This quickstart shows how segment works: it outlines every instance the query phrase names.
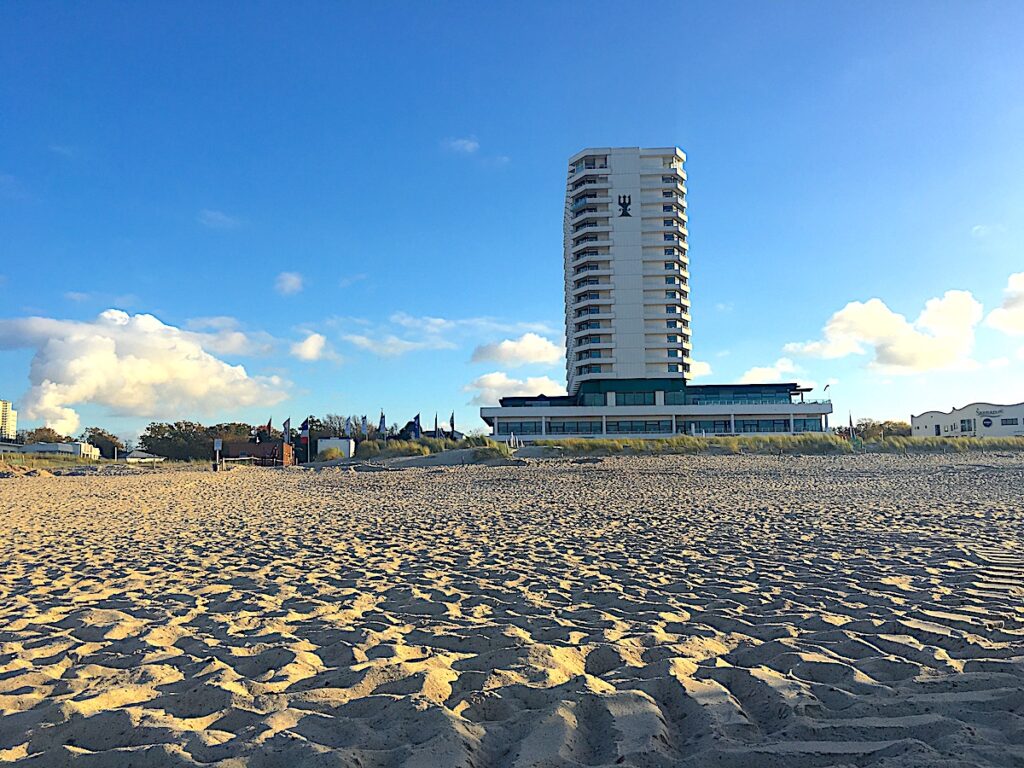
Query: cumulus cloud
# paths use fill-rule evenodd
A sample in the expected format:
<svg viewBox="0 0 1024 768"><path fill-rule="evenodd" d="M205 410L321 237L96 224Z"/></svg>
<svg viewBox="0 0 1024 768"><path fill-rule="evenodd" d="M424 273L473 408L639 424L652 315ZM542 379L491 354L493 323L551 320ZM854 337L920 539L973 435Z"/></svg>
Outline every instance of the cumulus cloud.
<svg viewBox="0 0 1024 768"><path fill-rule="evenodd" d="M480 146L479 141L473 136L468 137L456 138L447 138L442 142L442 146L448 151L461 154L474 154L479 150Z"/></svg>
<svg viewBox="0 0 1024 768"><path fill-rule="evenodd" d="M368 276L364 273L359 273L346 276L339 280L339 287L344 288L350 287L356 283L365 280Z"/></svg>
<svg viewBox="0 0 1024 768"><path fill-rule="evenodd" d="M472 354L472 363L490 361L513 366L535 363L556 363L563 357L562 348L546 338L529 331L516 339L508 339L478 346Z"/></svg>
<svg viewBox="0 0 1024 768"><path fill-rule="evenodd" d="M976 365L970 358L974 343L975 328L982 318L983 308L969 291L949 290L940 298L931 298L913 324L875 297L866 302L855 301L833 314L824 327L823 338L819 340L785 345L784 352L833 360L851 355L871 354L870 367L895 374L909 374L938 369L970 368Z"/></svg>
<svg viewBox="0 0 1024 768"><path fill-rule="evenodd" d="M768 383L779 382L792 377L799 369L791 359L782 356L771 365L749 368L739 379L739 383L743 384L754 383Z"/></svg>
<svg viewBox="0 0 1024 768"><path fill-rule="evenodd" d="M275 281L275 290L282 295L293 295L301 291L304 287L304 283L302 275L296 272L281 272L277 277Z"/></svg>
<svg viewBox="0 0 1024 768"><path fill-rule="evenodd" d="M383 357L395 357L413 351L428 349L446 349L455 348L455 345L442 339L413 340L400 338L390 334L379 337L374 337L358 334L347 334L342 338L356 346Z"/></svg>
<svg viewBox="0 0 1024 768"><path fill-rule="evenodd" d="M112 414L167 418L259 405L268 407L286 398L287 383L278 377L250 376L242 365L230 365L209 352L210 337L165 324L150 314L131 315L111 308L89 323L37 317L0 320L0 349L29 348L36 350L30 366L30 388L20 403L27 419L39 419L58 431L68 435L78 430L80 418L72 406L89 403L107 407Z"/></svg>
<svg viewBox="0 0 1024 768"><path fill-rule="evenodd" d="M291 355L301 360L309 362L320 360L330 355L326 337L318 333L309 333L303 341L293 343L290 348Z"/></svg>
<svg viewBox="0 0 1024 768"><path fill-rule="evenodd" d="M460 318L456 319L431 316L415 316L402 312L396 312L390 316L387 323L377 324L355 318L332 318L328 323L339 329L354 324L361 326L359 333L343 335L345 341L378 355L391 357L422 350L456 349L469 338L476 339L501 333L553 333L546 323L510 323L486 317Z"/></svg>
<svg viewBox="0 0 1024 768"><path fill-rule="evenodd" d="M706 362L693 360L690 364L690 380L711 375L712 373L712 366Z"/></svg>
<svg viewBox="0 0 1024 768"><path fill-rule="evenodd" d="M1024 271L1009 276L1002 305L990 312L985 322L988 326L1013 336L1024 335Z"/></svg>
<svg viewBox="0 0 1024 768"><path fill-rule="evenodd" d="M265 355L273 351L276 340L267 332L244 332L238 319L228 316L209 316L193 318L186 321L185 326L188 330L195 332L192 337L207 350L216 354L240 356Z"/></svg>
<svg viewBox="0 0 1024 768"><path fill-rule="evenodd" d="M496 405L501 397L510 396L530 396L542 394L551 395L563 395L566 391L564 386L558 382L546 376L517 379L509 377L506 373L498 371L482 375L464 387L464 391L475 393L472 399L472 403L478 405Z"/></svg>
<svg viewBox="0 0 1024 768"><path fill-rule="evenodd" d="M204 209L199 212L197 218L198 222L204 226L213 229L220 229L224 230L237 228L240 224L240 220L221 211L210 209Z"/></svg>

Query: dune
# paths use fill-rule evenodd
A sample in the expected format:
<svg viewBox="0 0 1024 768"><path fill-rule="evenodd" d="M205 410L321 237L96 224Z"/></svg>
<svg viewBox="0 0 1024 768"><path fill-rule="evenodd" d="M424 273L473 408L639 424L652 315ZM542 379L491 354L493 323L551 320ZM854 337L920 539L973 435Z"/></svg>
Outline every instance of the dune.
<svg viewBox="0 0 1024 768"><path fill-rule="evenodd" d="M427 766L573 768L580 766L1021 766L1024 757L1024 459L993 455L788 457L728 456L615 457L581 462L556 458L490 466L423 460L399 462L402 471L355 472L339 467L9 477L0 482L0 763L18 766L214 766L218 768Z"/></svg>

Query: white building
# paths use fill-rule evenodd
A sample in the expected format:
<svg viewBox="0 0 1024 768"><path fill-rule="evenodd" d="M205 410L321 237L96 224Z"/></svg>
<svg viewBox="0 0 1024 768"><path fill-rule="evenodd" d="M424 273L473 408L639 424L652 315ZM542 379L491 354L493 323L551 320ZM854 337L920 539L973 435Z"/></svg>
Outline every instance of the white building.
<svg viewBox="0 0 1024 768"><path fill-rule="evenodd" d="M677 147L653 149L631 148L588 148L574 155L569 162L564 221L564 255L568 394L575 395L583 382L652 378L688 379L690 363L690 310L687 231L685 154Z"/></svg>
<svg viewBox="0 0 1024 768"><path fill-rule="evenodd" d="M15 440L17 429L17 412L10 401L0 400L0 440Z"/></svg>
<svg viewBox="0 0 1024 768"><path fill-rule="evenodd" d="M666 437L678 434L697 435L819 432L827 430L830 401L804 399L808 390L795 383L689 386L691 337L685 157L681 149L673 148L588 148L570 158L564 217L564 266L567 396L503 397L499 406L481 408L481 417L500 441L514 435L524 441L581 436Z"/></svg>
<svg viewBox="0 0 1024 768"><path fill-rule="evenodd" d="M18 450L22 453L40 453L63 454L94 460L98 460L100 456L100 450L89 443L79 442L69 442L67 443L38 443L20 446Z"/></svg>
<svg viewBox="0 0 1024 768"><path fill-rule="evenodd" d="M317 453L321 454L330 449L336 449L340 451L342 457L347 459L353 457L355 450L355 440L348 438L333 437L329 438L322 438L317 440Z"/></svg>
<svg viewBox="0 0 1024 768"><path fill-rule="evenodd" d="M130 464L145 463L153 464L165 462L166 457L156 455L140 450L134 450L123 456L123 461Z"/></svg>
<svg viewBox="0 0 1024 768"><path fill-rule="evenodd" d="M911 417L912 433L913 437L958 437L962 436L979 437L999 437L1024 436L1024 402L1013 405L1000 405L988 403L975 403L959 409L954 409L948 412L930 411Z"/></svg>

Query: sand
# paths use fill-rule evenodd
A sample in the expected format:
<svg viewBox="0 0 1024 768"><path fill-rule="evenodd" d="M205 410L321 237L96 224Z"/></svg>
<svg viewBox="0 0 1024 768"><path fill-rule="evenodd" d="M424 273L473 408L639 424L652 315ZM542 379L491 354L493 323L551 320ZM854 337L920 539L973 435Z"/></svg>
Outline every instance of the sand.
<svg viewBox="0 0 1024 768"><path fill-rule="evenodd" d="M420 468L396 472L356 472L346 469L157 472L119 476L20 477L0 481L0 762L21 766L318 766L918 766L1024 766L1024 459L991 455L930 457L678 457L532 462L528 466Z"/></svg>

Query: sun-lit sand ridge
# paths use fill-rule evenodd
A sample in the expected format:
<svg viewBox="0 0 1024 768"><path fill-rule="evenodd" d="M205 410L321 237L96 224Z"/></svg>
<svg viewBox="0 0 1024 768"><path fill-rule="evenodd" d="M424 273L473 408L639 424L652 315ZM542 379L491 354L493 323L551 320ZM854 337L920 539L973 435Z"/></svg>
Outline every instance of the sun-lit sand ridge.
<svg viewBox="0 0 1024 768"><path fill-rule="evenodd" d="M3 570L0 574L0 762L38 766L597 766L943 766L1024 764L1024 467L1021 458L991 456L798 458L730 457L615 458L595 463L550 462L524 467L459 467L388 472L238 470L230 473L172 472L115 477L24 478L0 481Z"/></svg>

